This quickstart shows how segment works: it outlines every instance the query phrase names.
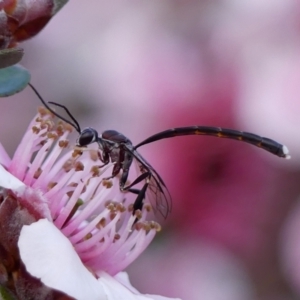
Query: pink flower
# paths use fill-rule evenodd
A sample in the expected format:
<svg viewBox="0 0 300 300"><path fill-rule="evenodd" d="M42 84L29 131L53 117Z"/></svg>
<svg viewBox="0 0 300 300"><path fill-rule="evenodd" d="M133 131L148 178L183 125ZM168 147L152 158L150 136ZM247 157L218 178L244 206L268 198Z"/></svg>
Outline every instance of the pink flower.
<svg viewBox="0 0 300 300"><path fill-rule="evenodd" d="M12 293L25 298L40 293L40 289L45 293L54 292L48 288L55 289L77 299L167 299L159 296L142 296L131 286L126 275L119 273L140 255L153 239L160 226L154 221L145 221L151 206L145 205L143 210L133 215L132 210L133 197L129 194L120 192L117 178L105 180L111 173L112 164L100 169L101 164L96 149L66 151L69 147L67 138L71 130L69 125L60 122L56 124L52 121L53 116L44 109L40 109L39 114L30 125L12 160L8 156L1 145L0 150L0 184L1 188L0 224L1 228L0 241L0 249L5 254L0 254L13 263L14 269L8 264L3 264L3 280L0 273L0 279L6 287L14 286ZM38 286L39 290L30 289L32 280ZM11 272L16 272L20 275L13 279L9 276ZM139 222L134 224L137 217ZM40 279L41 283L35 279Z"/></svg>

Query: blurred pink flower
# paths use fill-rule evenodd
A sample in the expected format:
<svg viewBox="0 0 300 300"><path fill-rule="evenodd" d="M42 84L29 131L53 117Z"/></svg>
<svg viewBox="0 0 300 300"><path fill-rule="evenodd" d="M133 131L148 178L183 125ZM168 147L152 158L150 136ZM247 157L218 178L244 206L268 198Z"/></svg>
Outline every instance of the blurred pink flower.
<svg viewBox="0 0 300 300"><path fill-rule="evenodd" d="M274 238L279 225L283 221L284 211L288 206L290 201L280 190L289 181L277 166L289 163L250 145L235 141L202 136L177 137L167 141L160 141L139 150L145 152L150 149L146 156L148 161L154 165L165 181L173 198L173 210L168 219L169 230L173 231L178 244L185 238L185 248L193 247L200 238L208 244L212 242L215 248L225 248L243 262L261 287L268 284L269 275L280 278L279 266L274 264L275 249ZM163 120L155 123L153 131L194 124L225 127L248 131L253 131L250 127L243 125L236 111L236 77L233 69L219 67L211 77L205 77L208 82L196 91L191 89L185 96L185 101L179 102L177 97L168 92L151 105L156 106L156 120ZM181 297L185 286L189 292L193 276L184 276L180 285L160 286L151 281L157 292L171 291ZM186 273L193 263L202 259L202 248L197 243L192 255L187 256ZM182 257L183 249L173 247L168 256L173 263L171 267L181 269L180 263L174 256ZM197 299L196 289L200 295L205 286L200 284L193 288L194 294L190 293L189 299ZM168 268L168 262L158 261L168 275L176 274L173 269ZM239 290L238 284L227 287L233 293ZM262 127L253 132L265 136L265 131ZM277 292L275 287L266 292L273 295ZM209 299L217 299L212 288ZM160 92L168 89L168 84L157 90ZM139 274L139 264L131 269ZM270 134L270 138L278 139L277 134ZM155 79L161 81L159 75ZM210 284L215 284L211 279Z"/></svg>
<svg viewBox="0 0 300 300"><path fill-rule="evenodd" d="M225 248L216 243L204 239L199 236L186 234L186 237L180 235L180 242L176 237L176 232L172 237L171 233L152 248L152 252L148 251L138 259L137 263L129 267L128 272L138 274L147 269L147 280L140 276L131 276L133 284L143 291L149 290L149 285L155 293L179 297L186 300L226 300L251 300L256 299L253 284L243 262L236 257ZM151 266L160 265L159 276L157 276L157 270ZM168 282L161 280L161 278L168 278Z"/></svg>
<svg viewBox="0 0 300 300"><path fill-rule="evenodd" d="M300 224L300 207L299 196L298 199L291 207L290 211L287 215L286 221L283 226L280 233L280 244L279 252L281 265L285 275L292 288L296 292L299 298L300 292L300 240L299 236Z"/></svg>

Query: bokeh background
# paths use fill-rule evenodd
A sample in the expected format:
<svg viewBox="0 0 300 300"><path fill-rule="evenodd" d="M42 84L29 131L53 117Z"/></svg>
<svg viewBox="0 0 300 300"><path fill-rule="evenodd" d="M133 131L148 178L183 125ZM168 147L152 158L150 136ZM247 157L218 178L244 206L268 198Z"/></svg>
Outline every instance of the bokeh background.
<svg viewBox="0 0 300 300"><path fill-rule="evenodd" d="M46 100L63 103L71 110L83 127L91 126L99 130L116 129L130 137L134 144L158 131L178 126L197 125L221 126L251 132L277 140L289 147L292 160L281 159L250 145L231 140L191 136L162 141L144 147L139 150L163 177L173 197L173 212L163 224L163 230L152 245L128 270L133 285L142 292L177 297L187 300L291 300L300 298L300 132L300 0L132 0L128 1L71 0L36 38L22 44L26 53L22 64L32 72L32 82ZM2 100L0 140L11 155L40 102L28 87L21 94Z"/></svg>

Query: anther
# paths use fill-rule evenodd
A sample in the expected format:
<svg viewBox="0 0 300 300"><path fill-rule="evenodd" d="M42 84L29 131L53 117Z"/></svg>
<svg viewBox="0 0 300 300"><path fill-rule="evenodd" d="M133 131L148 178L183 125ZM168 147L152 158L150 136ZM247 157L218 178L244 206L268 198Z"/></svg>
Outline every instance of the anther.
<svg viewBox="0 0 300 300"><path fill-rule="evenodd" d="M57 182L49 182L47 186L48 187L48 191L49 190L56 186L57 184Z"/></svg>
<svg viewBox="0 0 300 300"><path fill-rule="evenodd" d="M106 220L107 219L103 218L97 223L96 228L99 229L104 228L106 225Z"/></svg>
<svg viewBox="0 0 300 300"><path fill-rule="evenodd" d="M83 171L84 170L84 166L82 162L78 161L75 163L75 171Z"/></svg>
<svg viewBox="0 0 300 300"><path fill-rule="evenodd" d="M40 168L38 168L35 172L33 176L35 179L38 179L39 177L42 173L42 169Z"/></svg>
<svg viewBox="0 0 300 300"><path fill-rule="evenodd" d="M67 140L60 140L58 144L61 148L67 148L69 144L69 141Z"/></svg>
<svg viewBox="0 0 300 300"><path fill-rule="evenodd" d="M94 150L90 150L89 153L91 160L96 161L98 160L98 151Z"/></svg>

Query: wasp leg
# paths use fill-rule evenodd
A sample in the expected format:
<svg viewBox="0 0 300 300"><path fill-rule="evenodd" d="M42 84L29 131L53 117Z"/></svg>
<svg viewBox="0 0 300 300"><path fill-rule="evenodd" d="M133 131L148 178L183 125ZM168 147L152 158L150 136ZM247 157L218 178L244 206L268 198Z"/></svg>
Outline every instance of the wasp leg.
<svg viewBox="0 0 300 300"><path fill-rule="evenodd" d="M104 165L99 165L98 168L101 168L105 166L109 163L109 155L105 152L102 153L102 155L100 151L97 152L99 160L104 163L102 164Z"/></svg>
<svg viewBox="0 0 300 300"><path fill-rule="evenodd" d="M122 174L119 183L120 190L122 191L127 188L128 188L133 185L125 187L129 174L130 167L132 163L133 159L133 157L131 153L127 151L127 150L123 145L120 152L120 156L118 162L120 165L120 169L122 169Z"/></svg>
<svg viewBox="0 0 300 300"><path fill-rule="evenodd" d="M96 167L100 168L99 169L107 165L109 163L105 163Z"/></svg>
<svg viewBox="0 0 300 300"><path fill-rule="evenodd" d="M142 174L137 177L132 183L127 186L123 186L126 184L124 183L123 185L120 179L120 187L121 191L124 191L129 190L129 189L143 180L147 179L145 178L150 178L150 173L148 172L146 172Z"/></svg>
<svg viewBox="0 0 300 300"><path fill-rule="evenodd" d="M119 163L115 163L114 167L113 168L111 176L110 176L102 179L106 180L109 180L117 176L119 173L121 169L121 165Z"/></svg>
<svg viewBox="0 0 300 300"><path fill-rule="evenodd" d="M144 202L145 196L149 183L147 181L142 188L141 190L129 188L128 191L130 192L138 195L133 205L133 216L137 210L142 210Z"/></svg>
<svg viewBox="0 0 300 300"><path fill-rule="evenodd" d="M133 210L132 215L134 216L137 210L142 210L144 203L145 196L148 186L149 183L147 181L142 188L141 190L137 189L129 188L125 190L132 193L138 195L133 204ZM135 218L133 225L136 224L139 219L137 218Z"/></svg>
<svg viewBox="0 0 300 300"><path fill-rule="evenodd" d="M145 172L139 176L129 185L125 187L120 186L121 191L127 191L137 195L137 197L134 202L133 205L133 213L131 214L135 215L135 212L138 210L142 210L144 202L145 196L149 183L150 176L151 176L149 172ZM131 188L135 185L139 183L146 179L147 179L145 184L143 185L142 189L139 189ZM139 220L137 218L134 223L135 223Z"/></svg>

